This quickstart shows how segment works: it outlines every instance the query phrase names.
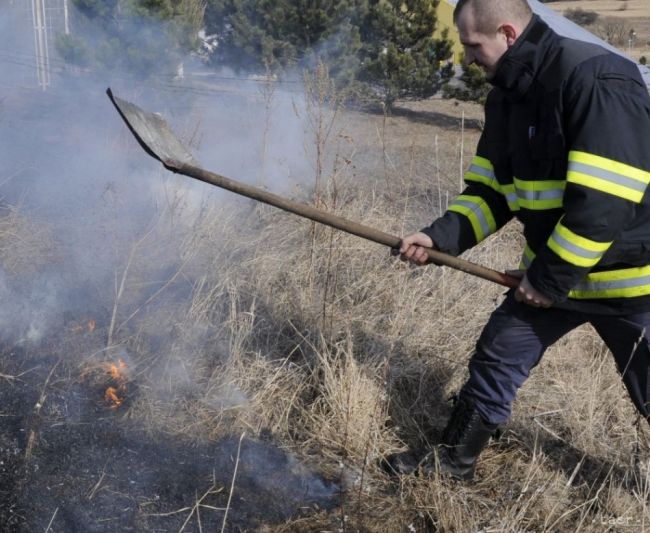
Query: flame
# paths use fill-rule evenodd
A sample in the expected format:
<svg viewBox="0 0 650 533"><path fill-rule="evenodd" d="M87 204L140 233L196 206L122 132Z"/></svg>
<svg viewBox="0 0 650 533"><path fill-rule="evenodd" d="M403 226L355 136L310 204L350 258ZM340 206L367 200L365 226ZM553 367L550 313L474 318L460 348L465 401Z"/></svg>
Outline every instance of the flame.
<svg viewBox="0 0 650 533"><path fill-rule="evenodd" d="M85 321L85 323L81 322L73 324L70 328L70 331L75 334L80 334L85 332L89 333L93 333L96 328L96 320L91 318Z"/></svg>
<svg viewBox="0 0 650 533"><path fill-rule="evenodd" d="M80 376L82 380L89 380L96 385L106 387L104 394L104 400L112 410L117 410L125 401L131 374L131 370L123 358L119 358L115 361L107 361L91 363L82 370Z"/></svg>
<svg viewBox="0 0 650 533"><path fill-rule="evenodd" d="M111 386L106 389L105 393L104 398L106 402L111 404L111 409L116 410L123 403L124 399L119 396L117 388Z"/></svg>
<svg viewBox="0 0 650 533"><path fill-rule="evenodd" d="M106 363L107 369L112 379L119 382L125 382L126 378L125 372L127 368L126 363L122 359L118 359L118 363Z"/></svg>
<svg viewBox="0 0 650 533"><path fill-rule="evenodd" d="M127 365L124 360L120 358L117 362L110 362L104 363L106 371L108 372L113 382L118 386L109 386L106 390L104 396L105 401L110 404L111 409L116 410L121 406L124 401L124 395L127 389L126 385L127 377Z"/></svg>

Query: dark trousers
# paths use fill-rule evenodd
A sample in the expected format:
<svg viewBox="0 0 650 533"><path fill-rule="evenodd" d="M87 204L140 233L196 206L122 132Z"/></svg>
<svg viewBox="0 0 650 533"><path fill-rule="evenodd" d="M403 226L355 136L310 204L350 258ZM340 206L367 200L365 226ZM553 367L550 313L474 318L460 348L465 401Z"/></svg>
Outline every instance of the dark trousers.
<svg viewBox="0 0 650 533"><path fill-rule="evenodd" d="M613 354L619 371L633 403L641 414L650 422L650 312L621 316L605 316L551 308L545 309L535 308L516 302L511 291L501 305L493 312L476 345L476 351L469 363L470 376L462 391L473 397L479 413L488 423L501 424L510 417L513 399L533 368L538 364L546 348L573 329L587 322L591 323Z"/></svg>

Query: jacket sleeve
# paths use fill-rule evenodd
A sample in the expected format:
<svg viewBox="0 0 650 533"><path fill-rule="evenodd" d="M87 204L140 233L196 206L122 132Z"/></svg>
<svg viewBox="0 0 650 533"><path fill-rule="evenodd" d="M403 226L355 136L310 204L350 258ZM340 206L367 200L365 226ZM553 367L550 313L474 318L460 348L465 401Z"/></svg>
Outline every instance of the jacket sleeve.
<svg viewBox="0 0 650 533"><path fill-rule="evenodd" d="M464 176L466 187L462 193L449 205L444 215L422 230L431 238L439 250L452 255L458 255L480 242L503 226L512 216L498 182L495 177L492 163L484 156L485 152L483 148L486 142L484 133L479 142L477 153Z"/></svg>
<svg viewBox="0 0 650 533"><path fill-rule="evenodd" d="M650 102L647 91L632 62L629 66L619 64L615 68L576 72L567 85L565 100L565 133L568 150L568 164L563 202L564 214L528 269L528 279L535 288L555 301L565 300L570 292L600 261L625 227L633 220L636 208L645 196L650 177Z"/></svg>

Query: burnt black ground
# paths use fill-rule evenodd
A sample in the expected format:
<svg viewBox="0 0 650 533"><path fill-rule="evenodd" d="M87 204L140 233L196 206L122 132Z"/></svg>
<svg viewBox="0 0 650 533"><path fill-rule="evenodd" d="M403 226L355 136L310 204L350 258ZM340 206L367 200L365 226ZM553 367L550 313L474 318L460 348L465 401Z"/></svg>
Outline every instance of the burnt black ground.
<svg viewBox="0 0 650 533"><path fill-rule="evenodd" d="M199 518L203 531L219 531L223 522L238 451L240 457L227 522L227 531L255 531L262 524L277 524L294 517L333 507L338 503L339 490L336 484L325 480L269 441L242 439L235 435L213 443L197 443L194 439L147 433L119 413L106 407L96 387L86 387L72 379L64 361L57 366L46 388L46 399L38 414L34 409L49 373L56 362L46 358L34 367L35 358L22 350L5 348L1 353L3 374L17 376L29 368L33 369L18 379L0 378L0 529L2 533L45 531L49 524L51 532L102 532L107 531L178 532L185 523L185 531L199 531ZM31 430L38 435L30 459L24 457ZM208 491L199 508L199 516L191 509Z"/></svg>

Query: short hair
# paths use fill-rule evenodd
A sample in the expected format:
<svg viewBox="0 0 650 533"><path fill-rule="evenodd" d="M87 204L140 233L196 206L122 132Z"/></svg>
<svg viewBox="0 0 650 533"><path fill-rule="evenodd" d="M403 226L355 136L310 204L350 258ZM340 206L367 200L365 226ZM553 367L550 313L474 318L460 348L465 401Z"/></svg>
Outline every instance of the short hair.
<svg viewBox="0 0 650 533"><path fill-rule="evenodd" d="M532 11L527 0L458 0L452 17L455 23L464 7L472 9L477 31L487 35L495 33L501 23L507 19L527 24L532 16Z"/></svg>

